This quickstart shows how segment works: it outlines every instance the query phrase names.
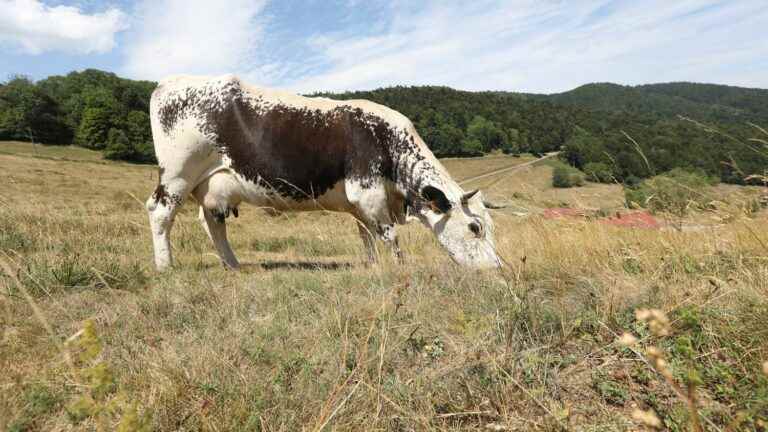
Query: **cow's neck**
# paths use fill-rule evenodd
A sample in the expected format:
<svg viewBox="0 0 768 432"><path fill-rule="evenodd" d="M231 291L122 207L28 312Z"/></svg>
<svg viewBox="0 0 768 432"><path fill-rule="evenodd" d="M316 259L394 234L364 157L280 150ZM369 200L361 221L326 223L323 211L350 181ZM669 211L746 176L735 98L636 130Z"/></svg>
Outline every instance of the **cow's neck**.
<svg viewBox="0 0 768 432"><path fill-rule="evenodd" d="M411 199L417 198L425 186L433 186L444 192L449 198L458 199L461 195L461 188L451 177L445 168L427 147L421 138L415 132L406 135L406 143L401 150L392 155L397 175L396 184L398 189L406 198Z"/></svg>

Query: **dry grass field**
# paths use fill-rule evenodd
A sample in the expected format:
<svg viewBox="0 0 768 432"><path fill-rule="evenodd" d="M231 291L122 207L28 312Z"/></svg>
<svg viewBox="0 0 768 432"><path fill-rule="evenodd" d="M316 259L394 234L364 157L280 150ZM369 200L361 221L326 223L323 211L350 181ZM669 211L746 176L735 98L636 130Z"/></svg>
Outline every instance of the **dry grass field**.
<svg viewBox="0 0 768 432"><path fill-rule="evenodd" d="M381 264L364 266L358 233L349 216L323 213L291 214L273 217L248 206L230 224L230 240L244 267L240 272L224 271L197 221L195 207L188 204L177 219L172 239L178 264L174 270L160 275L151 267L151 242L143 203L156 184L156 168L106 162L86 150L0 143L0 430L317 431L564 431L696 430L766 430L768 422L768 274L768 219L765 213L742 211L736 196L753 196L757 190L721 186L713 191L725 202L692 217L701 229L686 231L617 228L585 219L546 220L536 214L545 207L574 206L615 211L624 203L620 186L596 185L557 191L549 186L551 168L545 165L477 181L489 196L515 205L493 213L499 250L509 264L503 271L473 272L455 267L425 228L412 224L400 229L407 264L397 266L384 250ZM497 158L446 162L459 179L527 159Z"/></svg>

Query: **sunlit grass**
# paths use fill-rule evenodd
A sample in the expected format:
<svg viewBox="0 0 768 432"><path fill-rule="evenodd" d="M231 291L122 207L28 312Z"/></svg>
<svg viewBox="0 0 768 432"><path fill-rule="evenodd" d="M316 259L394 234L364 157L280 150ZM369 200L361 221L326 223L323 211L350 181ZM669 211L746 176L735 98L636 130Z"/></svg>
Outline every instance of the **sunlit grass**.
<svg viewBox="0 0 768 432"><path fill-rule="evenodd" d="M160 275L151 267L151 243L142 202L156 183L154 167L57 161L16 156L0 156L0 170L11 174L0 194L0 261L14 274L0 273L0 430L112 430L123 424L142 425L147 418L154 430L626 430L642 427L633 411L652 411L667 429L688 430L692 414L664 377L615 340L625 331L636 335L643 349L651 344L664 352L675 382L686 383L695 371L699 413L706 428L711 423L722 429L739 420L736 430L754 430L767 421L768 381L761 368L768 357L768 242L765 212L739 214L696 231L622 229L582 220L546 220L534 215L522 219L505 210L494 212L499 251L512 266L500 272L474 273L455 267L424 228L410 224L400 231L407 264L397 266L384 250L381 265L365 266L359 238L349 216L317 213L273 217L246 206L230 224L230 239L244 267L239 273L223 270L190 205L180 214L172 236L178 268ZM538 209L562 198L573 204L600 207L621 199L621 190L595 185L563 195L537 183L552 170L543 166L489 185L498 198L510 197ZM655 335L634 316L638 308L663 310L671 322L668 336ZM92 323L101 349L92 357L80 358L87 323ZM697 224L708 221L710 213L695 214Z"/></svg>

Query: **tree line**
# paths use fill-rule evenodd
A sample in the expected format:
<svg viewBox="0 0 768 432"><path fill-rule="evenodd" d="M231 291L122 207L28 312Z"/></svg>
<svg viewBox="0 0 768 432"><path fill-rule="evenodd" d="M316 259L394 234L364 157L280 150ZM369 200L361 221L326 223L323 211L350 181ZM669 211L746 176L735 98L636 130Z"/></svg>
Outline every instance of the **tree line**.
<svg viewBox="0 0 768 432"><path fill-rule="evenodd" d="M503 92L466 92L443 87L395 87L370 91L319 95L340 99L368 99L392 107L411 118L425 141L438 156L472 156L499 150L508 153L527 152L537 154L552 151L562 151L562 158L570 165L586 172L590 180L630 184L676 168L700 171L726 182L744 184L751 175L765 175L768 168L768 146L752 140L762 134L756 126L768 126L768 90L690 83L673 83L632 87L613 84L589 84L565 93L550 95L537 95Z"/></svg>
<svg viewBox="0 0 768 432"><path fill-rule="evenodd" d="M436 156L477 156L493 152L512 154L561 151L564 160L597 181L617 181L630 184L674 168L696 169L727 182L743 183L750 174L764 174L768 168L768 150L750 139L757 131L751 124L768 126L768 90L690 83L674 83L632 87L609 84L590 84L561 94L539 95L505 92L467 92L439 86L393 87L369 91L313 94L338 99L366 99L386 105L408 116ZM24 77L14 77L0 85L0 140L30 140L50 144L72 144L103 151L106 158L138 162L154 162L148 111L149 100L156 82L125 80L112 73L90 69L61 76L52 76L36 82ZM707 123L708 127L677 117L682 115Z"/></svg>
<svg viewBox="0 0 768 432"><path fill-rule="evenodd" d="M433 152L439 157L452 156L476 156L496 151L512 154L524 152L541 153L558 149L565 143L576 120L575 109L555 106L551 103L536 101L519 94L500 92L468 92L455 90L447 87L429 86L408 87L399 86L382 89L342 93L318 93L314 95L339 99L367 99L390 107L402 113L413 121L419 133Z"/></svg>
<svg viewBox="0 0 768 432"><path fill-rule="evenodd" d="M36 82L22 76L13 77L0 86L0 140L32 140L46 144L75 145L104 152L105 158L138 162L155 162L148 111L150 95L157 83L145 81L135 81L121 78L112 73L89 69L81 72L73 72L63 76L52 76Z"/></svg>

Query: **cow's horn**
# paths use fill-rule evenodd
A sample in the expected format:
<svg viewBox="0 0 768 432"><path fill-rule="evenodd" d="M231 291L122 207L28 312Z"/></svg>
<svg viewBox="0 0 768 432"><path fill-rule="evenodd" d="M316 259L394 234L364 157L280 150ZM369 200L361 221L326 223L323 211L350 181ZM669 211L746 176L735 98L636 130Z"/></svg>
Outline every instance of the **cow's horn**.
<svg viewBox="0 0 768 432"><path fill-rule="evenodd" d="M476 190L465 193L462 197L461 200L462 203L465 204L475 195L479 192L479 189L476 189Z"/></svg>
<svg viewBox="0 0 768 432"><path fill-rule="evenodd" d="M508 207L508 205L504 204L496 204L489 201L484 200L483 202L484 206L488 209L502 209Z"/></svg>

